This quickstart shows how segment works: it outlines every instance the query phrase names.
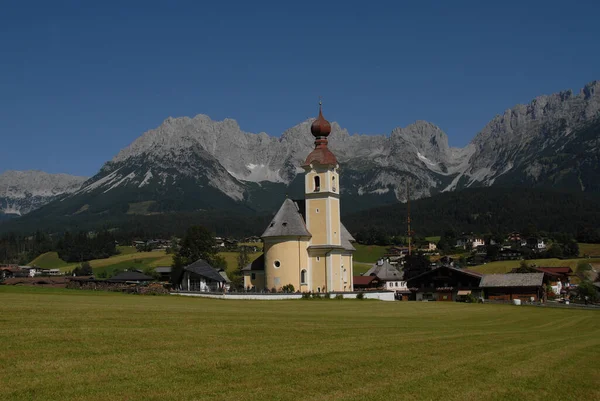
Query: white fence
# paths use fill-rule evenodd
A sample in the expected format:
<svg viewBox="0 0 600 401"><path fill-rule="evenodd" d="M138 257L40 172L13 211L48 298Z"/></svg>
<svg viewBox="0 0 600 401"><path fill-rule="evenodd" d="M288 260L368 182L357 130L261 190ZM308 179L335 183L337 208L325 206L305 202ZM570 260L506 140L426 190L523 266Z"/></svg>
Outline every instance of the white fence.
<svg viewBox="0 0 600 401"><path fill-rule="evenodd" d="M279 293L275 294L247 293L216 293L180 292L171 292L171 295L191 296L195 297L221 299L242 300L280 300L301 299L303 294L297 293ZM374 299L384 301L393 301L395 300L393 292L385 291L363 292L364 299ZM342 292L338 293L320 294L322 296L329 295L332 299L337 295L341 294L344 299L356 299L358 292Z"/></svg>

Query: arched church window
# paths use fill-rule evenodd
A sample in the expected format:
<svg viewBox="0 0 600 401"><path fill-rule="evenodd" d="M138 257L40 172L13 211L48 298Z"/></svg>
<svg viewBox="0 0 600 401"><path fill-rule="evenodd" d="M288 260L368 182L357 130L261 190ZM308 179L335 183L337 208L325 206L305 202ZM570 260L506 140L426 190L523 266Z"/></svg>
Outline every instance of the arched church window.
<svg viewBox="0 0 600 401"><path fill-rule="evenodd" d="M301 284L306 284L307 282L307 272L304 268L301 272Z"/></svg>
<svg viewBox="0 0 600 401"><path fill-rule="evenodd" d="M332 176L332 191L335 192L336 192L335 177L336 176Z"/></svg>
<svg viewBox="0 0 600 401"><path fill-rule="evenodd" d="M320 190L320 178L319 176L315 176L314 179L314 190L315 192L319 192Z"/></svg>

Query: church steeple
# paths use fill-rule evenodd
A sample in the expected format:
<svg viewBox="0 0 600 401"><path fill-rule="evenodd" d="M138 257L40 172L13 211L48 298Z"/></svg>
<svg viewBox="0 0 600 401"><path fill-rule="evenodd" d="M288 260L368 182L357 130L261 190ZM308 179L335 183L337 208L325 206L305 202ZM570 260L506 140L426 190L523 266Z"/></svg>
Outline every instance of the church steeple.
<svg viewBox="0 0 600 401"><path fill-rule="evenodd" d="M323 117L322 110L322 103L320 100L319 105L319 114L316 120L311 124L311 132L315 139L315 148L308 156L304 164L305 167L315 163L323 165L329 165L336 166L338 163L336 157L328 148L328 140L327 138L331 132L331 124Z"/></svg>

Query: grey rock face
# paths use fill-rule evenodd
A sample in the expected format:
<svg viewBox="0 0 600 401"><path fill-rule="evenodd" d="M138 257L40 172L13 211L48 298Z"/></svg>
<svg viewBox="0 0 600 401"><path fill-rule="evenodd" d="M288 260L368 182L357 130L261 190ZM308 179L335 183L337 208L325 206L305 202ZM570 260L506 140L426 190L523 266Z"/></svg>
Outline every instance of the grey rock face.
<svg viewBox="0 0 600 401"><path fill-rule="evenodd" d="M487 186L497 184L569 187L575 181L579 190L600 190L594 177L600 172L599 146L600 128L596 129L600 110L600 82L591 82L576 95L569 91L536 98L529 105L518 105L491 120L466 148L450 148L446 134L438 127L426 121L418 121L404 128L396 128L388 135L352 135L333 121L329 144L342 166L341 190L347 200L344 204L361 204L365 207L407 199L407 184L413 198L425 197L440 192L472 186ZM92 197L102 197L110 193L111 202L119 197L114 193L125 189L134 203L146 200L139 193L144 191L159 205L164 194L171 196L171 204L196 195L204 199L204 204L245 203L252 209L267 197L281 196L303 170L299 168L314 146L310 128L311 120L305 121L287 130L278 138L263 133L255 134L242 131L235 120L214 121L204 114L191 118L168 118L157 128L146 132L104 165L98 174L87 182L70 197L85 196L85 204ZM281 191L279 195L274 193L275 188ZM189 203L186 208L195 210Z"/></svg>
<svg viewBox="0 0 600 401"><path fill-rule="evenodd" d="M75 192L87 178L68 175L66 174L50 174L39 171L7 171L0 175L0 213L21 215L29 212L63 195Z"/></svg>

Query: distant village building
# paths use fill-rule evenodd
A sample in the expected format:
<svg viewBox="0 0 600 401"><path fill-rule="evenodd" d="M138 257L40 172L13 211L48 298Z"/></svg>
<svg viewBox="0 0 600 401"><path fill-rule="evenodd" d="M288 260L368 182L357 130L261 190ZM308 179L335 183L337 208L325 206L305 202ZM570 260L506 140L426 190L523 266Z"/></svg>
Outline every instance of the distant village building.
<svg viewBox="0 0 600 401"><path fill-rule="evenodd" d="M264 252L261 258L262 266L256 261L244 268L244 287L258 290L269 289L279 290L284 286L291 284L296 291L307 292L353 291L353 245L354 239L340 221L340 197L339 164L335 156L328 147L328 137L331 131L330 123L324 118L320 106L318 117L311 126L311 132L315 139L315 148L308 156L302 167L305 171L304 200L296 200L286 199L263 234Z"/></svg>
<svg viewBox="0 0 600 401"><path fill-rule="evenodd" d="M546 244L543 238L533 237L527 239L527 247L535 251L544 251L546 248Z"/></svg>
<svg viewBox="0 0 600 401"><path fill-rule="evenodd" d="M476 249L477 247L485 245L485 240L481 237L477 236L471 235L463 235L457 240L456 245L457 248L462 248L468 250Z"/></svg>

